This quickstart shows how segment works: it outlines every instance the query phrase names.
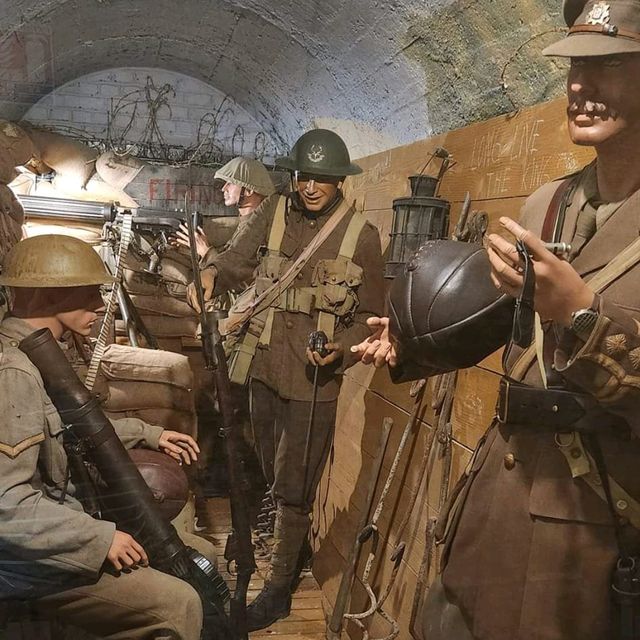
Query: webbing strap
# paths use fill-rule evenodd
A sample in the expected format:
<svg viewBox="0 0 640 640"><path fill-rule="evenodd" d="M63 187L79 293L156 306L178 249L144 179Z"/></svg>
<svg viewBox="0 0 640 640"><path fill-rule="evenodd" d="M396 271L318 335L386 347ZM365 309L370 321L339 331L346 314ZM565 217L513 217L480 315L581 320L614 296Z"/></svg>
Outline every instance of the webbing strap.
<svg viewBox="0 0 640 640"><path fill-rule="evenodd" d="M320 311L318 314L317 330L322 331L327 335L329 342L333 341L335 332L335 328L336 316L328 312Z"/></svg>
<svg viewBox="0 0 640 640"><path fill-rule="evenodd" d="M361 212L356 211L353 216L344 235L339 251L339 256L351 260L354 256L360 234L366 223L366 218ZM318 315L317 330L322 331L326 334L331 343L334 338L337 316L321 310Z"/></svg>
<svg viewBox="0 0 640 640"><path fill-rule="evenodd" d="M353 259L360 234L366 223L366 218L361 212L356 211L353 216L344 235L339 251L339 255L348 259Z"/></svg>
<svg viewBox="0 0 640 640"><path fill-rule="evenodd" d="M285 232L286 224L286 198L280 195L276 208L270 232L267 246L270 252L279 252Z"/></svg>

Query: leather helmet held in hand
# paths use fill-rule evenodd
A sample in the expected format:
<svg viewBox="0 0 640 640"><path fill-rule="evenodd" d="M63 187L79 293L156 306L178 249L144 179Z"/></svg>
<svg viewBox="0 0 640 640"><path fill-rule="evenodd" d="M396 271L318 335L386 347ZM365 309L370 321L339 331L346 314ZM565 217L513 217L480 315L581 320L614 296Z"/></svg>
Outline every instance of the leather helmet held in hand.
<svg viewBox="0 0 640 640"><path fill-rule="evenodd" d="M143 478L152 491L155 503L162 516L168 521L173 520L180 512L186 504L188 497L188 480L185 472L176 460L161 452L145 449L133 449L128 452Z"/></svg>
<svg viewBox="0 0 640 640"><path fill-rule="evenodd" d="M411 363L423 367L425 377L474 365L508 341L511 332L514 301L496 289L490 277L490 264L485 249L479 244L442 240L426 242L407 265L403 274L394 279L389 295L390 333L397 346L400 363Z"/></svg>

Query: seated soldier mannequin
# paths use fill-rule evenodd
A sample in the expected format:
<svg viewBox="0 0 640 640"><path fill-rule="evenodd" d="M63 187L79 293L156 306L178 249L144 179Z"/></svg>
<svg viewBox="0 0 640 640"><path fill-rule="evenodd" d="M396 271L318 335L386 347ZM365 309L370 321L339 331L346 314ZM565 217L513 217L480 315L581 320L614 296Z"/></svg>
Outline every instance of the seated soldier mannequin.
<svg viewBox="0 0 640 640"><path fill-rule="evenodd" d="M198 594L188 583L150 568L145 550L132 536L116 529L114 523L95 519L85 513L75 494L73 479L67 484L67 458L62 442L63 422L45 391L39 372L17 345L37 329L48 328L58 341L67 330L86 337L98 317L97 312L103 305L99 286L113 281L96 253L86 243L71 237L50 235L26 239L17 244L6 258L0 284L11 288L11 313L0 322L0 403L4 420L0 432L0 493L3 499L0 514L0 599L29 599L36 610L105 638L180 638L198 640L202 624L202 608ZM112 423L126 448L141 447L159 450L186 464L196 460L199 449L195 441L188 435L150 425L132 417ZM191 536L188 543L207 555L212 555L208 541Z"/></svg>

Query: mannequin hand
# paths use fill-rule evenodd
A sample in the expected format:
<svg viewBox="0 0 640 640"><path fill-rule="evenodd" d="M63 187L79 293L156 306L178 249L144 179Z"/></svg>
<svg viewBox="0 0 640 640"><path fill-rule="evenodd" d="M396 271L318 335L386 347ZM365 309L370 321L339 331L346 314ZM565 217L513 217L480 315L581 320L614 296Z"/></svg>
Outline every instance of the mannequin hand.
<svg viewBox="0 0 640 640"><path fill-rule="evenodd" d="M536 278L534 301L534 307L543 321L551 320L566 327L570 326L572 313L577 310L590 307L594 298L594 293L570 264L546 249L541 239L509 218L503 217L500 222L504 229L523 242L528 249L531 256ZM487 237L487 249L492 269L491 278L497 288L514 297L519 296L523 283L522 265L514 244L494 233Z"/></svg>
<svg viewBox="0 0 640 640"><path fill-rule="evenodd" d="M389 317L371 317L366 321L372 333L367 339L360 343L351 347L351 352L355 354L358 359L365 364L373 363L376 368L380 368L387 364L392 367L396 366L397 362L397 356L395 348L390 339L389 332Z"/></svg>

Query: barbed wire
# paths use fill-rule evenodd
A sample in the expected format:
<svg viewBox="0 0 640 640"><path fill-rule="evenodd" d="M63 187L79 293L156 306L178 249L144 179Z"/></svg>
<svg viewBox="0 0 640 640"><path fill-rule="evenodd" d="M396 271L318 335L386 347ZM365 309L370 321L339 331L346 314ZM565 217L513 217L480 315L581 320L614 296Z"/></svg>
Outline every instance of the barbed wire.
<svg viewBox="0 0 640 640"><path fill-rule="evenodd" d="M169 143L166 137L168 132L163 130L164 122L170 122L173 115L171 99L176 97L176 89L169 83L156 85L151 76L147 76L145 86L131 91L111 101L106 129L102 133L92 132L69 125L53 123L39 126L77 140L102 152L112 151L119 155L131 155L146 161L177 166L195 165L217 167L235 156L244 154L251 144L242 125L237 123L230 137L225 137L232 128L236 114L233 101L229 96L225 96L214 110L204 114L198 122L194 145L184 145ZM280 151L264 130L259 130L253 137L253 154L259 161L269 155L276 156Z"/></svg>

